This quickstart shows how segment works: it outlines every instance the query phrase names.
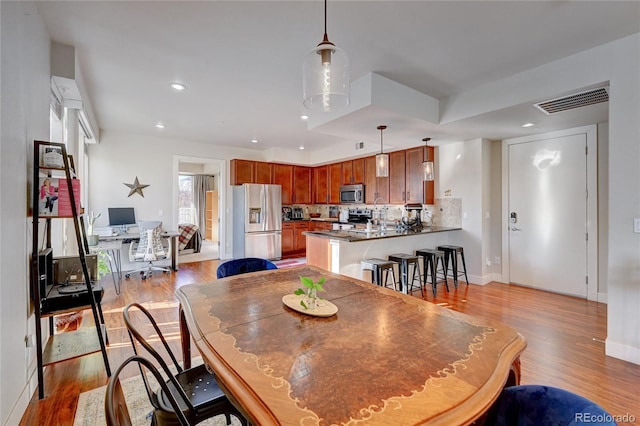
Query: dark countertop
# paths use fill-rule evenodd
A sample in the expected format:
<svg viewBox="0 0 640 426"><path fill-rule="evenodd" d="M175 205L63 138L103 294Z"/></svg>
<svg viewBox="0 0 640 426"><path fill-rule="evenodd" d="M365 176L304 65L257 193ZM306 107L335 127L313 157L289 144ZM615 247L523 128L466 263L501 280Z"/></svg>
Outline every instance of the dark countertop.
<svg viewBox="0 0 640 426"><path fill-rule="evenodd" d="M343 240L349 242L367 241L377 239L412 236L432 233L459 230L463 228L457 227L430 226L432 227L424 227L421 231L407 230L402 230L388 229L387 231L383 232L377 230L369 233L364 230L343 230L321 231L315 231L303 232L304 235L322 238Z"/></svg>

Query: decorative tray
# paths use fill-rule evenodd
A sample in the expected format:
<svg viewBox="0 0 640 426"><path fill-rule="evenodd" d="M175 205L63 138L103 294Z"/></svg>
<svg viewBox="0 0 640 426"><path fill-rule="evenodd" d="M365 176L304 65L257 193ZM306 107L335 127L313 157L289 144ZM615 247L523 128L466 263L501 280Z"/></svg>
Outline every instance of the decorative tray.
<svg viewBox="0 0 640 426"><path fill-rule="evenodd" d="M286 306L296 311L307 315L319 317L329 317L334 315L338 312L338 307L329 301L322 299L318 302L318 306L314 309L306 309L300 304L300 300L306 297L305 295L286 294L288 295L283 296L282 301Z"/></svg>

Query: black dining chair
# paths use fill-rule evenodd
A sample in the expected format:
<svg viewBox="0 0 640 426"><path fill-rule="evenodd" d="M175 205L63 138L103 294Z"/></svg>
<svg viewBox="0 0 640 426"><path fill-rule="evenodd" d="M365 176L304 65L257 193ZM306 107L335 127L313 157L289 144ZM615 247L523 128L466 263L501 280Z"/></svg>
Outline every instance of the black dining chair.
<svg viewBox="0 0 640 426"><path fill-rule="evenodd" d="M123 315L133 348L135 354L138 355L137 343L141 345L159 364L167 376L173 376L175 380L168 380L167 384L173 393L181 396L178 400L181 407L190 423L198 423L211 417L224 414L228 425L230 424L232 415L239 419L243 426L248 425L247 421L221 390L213 374L209 372L204 364L187 369L181 367L153 317L144 307L137 303L131 303L124 308ZM177 373L172 373L166 361L154 347L146 340L132 321L132 313L137 310L146 317L146 322L152 326L166 353L172 361ZM171 406L168 400L165 390L161 389L154 395L146 379L145 385L149 394L158 404L162 414L175 417L175 413L171 413Z"/></svg>
<svg viewBox="0 0 640 426"><path fill-rule="evenodd" d="M220 264L217 269L217 279L235 275L258 271L279 269L274 263L266 259L249 257L250 258L245 258L233 259Z"/></svg>
<svg viewBox="0 0 640 426"><path fill-rule="evenodd" d="M133 424L129 412L119 376L126 366L132 363L137 363L146 385L147 376L144 369L151 373L159 384L165 396L165 400L169 402L172 409L170 413L174 420L169 424L176 424L175 419L183 426L188 426L189 422L185 415L180 408L178 402L170 391L168 386L159 372L156 368L148 359L138 356L132 356L127 359L119 366L118 366L109 379L106 390L104 406L105 412L105 418L107 426L129 426ZM162 408L157 405L149 393L150 402L154 407L152 414L152 424L159 426L165 426L162 419L167 417L162 415ZM174 377L170 375L169 380L174 386L179 386Z"/></svg>

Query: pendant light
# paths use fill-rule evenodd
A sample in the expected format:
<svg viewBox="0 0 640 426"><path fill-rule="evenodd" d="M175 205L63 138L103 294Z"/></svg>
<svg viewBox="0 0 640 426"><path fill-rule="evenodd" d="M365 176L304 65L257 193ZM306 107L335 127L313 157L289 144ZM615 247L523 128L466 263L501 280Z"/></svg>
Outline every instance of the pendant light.
<svg viewBox="0 0 640 426"><path fill-rule="evenodd" d="M349 105L349 63L346 53L329 41L327 34L327 0L324 1L324 38L316 47L306 54L303 64L303 104L306 109L327 112Z"/></svg>
<svg viewBox="0 0 640 426"><path fill-rule="evenodd" d="M425 143L426 147L426 160L422 163L423 169L423 181L434 181L434 165L433 160L429 160L429 154L428 143L432 138L424 138L422 139Z"/></svg>
<svg viewBox="0 0 640 426"><path fill-rule="evenodd" d="M376 128L380 130L381 150L380 154L376 155L376 177L388 177L389 173L389 158L388 154L383 154L383 130L388 127L385 125L381 125Z"/></svg>

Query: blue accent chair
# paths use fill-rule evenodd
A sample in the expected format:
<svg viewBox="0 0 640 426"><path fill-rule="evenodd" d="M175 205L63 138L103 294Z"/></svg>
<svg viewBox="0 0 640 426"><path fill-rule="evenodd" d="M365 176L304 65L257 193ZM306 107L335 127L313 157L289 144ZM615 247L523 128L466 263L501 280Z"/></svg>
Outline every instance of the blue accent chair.
<svg viewBox="0 0 640 426"><path fill-rule="evenodd" d="M229 276L264 270L271 270L278 269L274 263L268 260L259 258L242 258L238 259L233 259L220 264L217 269L217 279Z"/></svg>
<svg viewBox="0 0 640 426"><path fill-rule="evenodd" d="M612 417L601 407L595 403L583 397L563 389L538 385L519 385L505 388L488 414L485 425L507 426L538 426L542 425L549 426L555 425L559 426L588 425L617 425Z"/></svg>

